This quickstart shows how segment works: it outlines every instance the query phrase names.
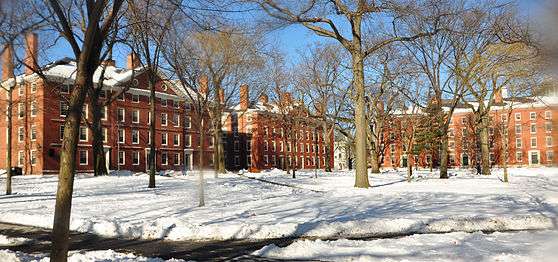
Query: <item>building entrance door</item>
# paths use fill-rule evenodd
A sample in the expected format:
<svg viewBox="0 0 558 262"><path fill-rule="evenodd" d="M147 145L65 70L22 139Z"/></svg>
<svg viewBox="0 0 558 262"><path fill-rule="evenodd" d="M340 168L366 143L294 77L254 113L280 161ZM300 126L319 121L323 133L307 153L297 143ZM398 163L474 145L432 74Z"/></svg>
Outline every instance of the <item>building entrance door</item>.
<svg viewBox="0 0 558 262"><path fill-rule="evenodd" d="M462 166L469 166L469 159L467 154L463 154L462 157Z"/></svg>

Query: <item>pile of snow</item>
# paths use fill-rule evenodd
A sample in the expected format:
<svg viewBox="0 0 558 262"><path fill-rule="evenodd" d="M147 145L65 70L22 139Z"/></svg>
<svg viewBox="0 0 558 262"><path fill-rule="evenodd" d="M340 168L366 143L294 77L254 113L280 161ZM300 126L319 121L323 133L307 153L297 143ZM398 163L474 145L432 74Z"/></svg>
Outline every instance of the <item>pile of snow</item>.
<svg viewBox="0 0 558 262"><path fill-rule="evenodd" d="M71 262L143 262L161 262L165 261L174 262L179 262L185 260L175 259L166 260L159 258L149 258L135 255L131 253L121 253L110 250L99 250L97 251L70 251L68 255L68 261ZM28 254L17 251L16 252L9 250L0 250L0 261L5 262L46 262L50 261L49 257L45 254Z"/></svg>
<svg viewBox="0 0 558 262"><path fill-rule="evenodd" d="M299 236L322 238L337 238L362 236L406 235L416 233L437 233L461 231L497 231L554 228L558 214L558 168L523 168L510 170L510 183L500 182L501 170L495 170L492 176L477 176L466 170L452 170L453 176L449 179L437 179L437 174L422 170L418 171L416 179L410 183L406 182L405 170L370 175L371 189L354 189L354 173L349 171L326 173L320 172L317 179L313 170L296 173L297 178L293 179L283 171L273 170L256 174L246 172L246 176L268 180L275 183L292 185L292 187L268 183L232 174L221 175L216 179L209 172L206 176L206 207L198 207L198 183L196 173L188 171L188 175L157 176L155 189L147 188L149 177L144 175L94 177L90 175L76 176L70 229L112 237L179 240L201 240L260 239ZM0 196L0 221L50 228L53 218L57 176L19 176L14 178L14 196Z"/></svg>
<svg viewBox="0 0 558 262"><path fill-rule="evenodd" d="M272 244L267 246L253 253L253 255L281 259L306 259L328 261L457 261L518 261L549 262L558 257L558 231L541 231L539 232L525 232L485 234L480 232L470 233L461 232L442 234L429 234L415 235L399 238L370 240L370 241L344 239L335 241L309 240L299 240L286 247L282 248Z"/></svg>
<svg viewBox="0 0 558 262"><path fill-rule="evenodd" d="M33 240L26 238L14 238L10 237L0 234L0 246L15 246L24 244Z"/></svg>

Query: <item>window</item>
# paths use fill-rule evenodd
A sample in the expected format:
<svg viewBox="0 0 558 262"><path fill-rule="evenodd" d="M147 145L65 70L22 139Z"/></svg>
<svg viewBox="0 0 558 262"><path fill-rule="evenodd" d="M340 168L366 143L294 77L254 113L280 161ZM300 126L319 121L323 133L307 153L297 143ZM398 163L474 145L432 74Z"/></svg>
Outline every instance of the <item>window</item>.
<svg viewBox="0 0 558 262"><path fill-rule="evenodd" d="M70 93L71 87L71 85L65 84L64 84L60 86L60 93L62 93L66 94Z"/></svg>
<svg viewBox="0 0 558 262"><path fill-rule="evenodd" d="M103 106L101 109L101 116L102 114L101 120L105 120L104 121L108 120L108 111L106 106Z"/></svg>
<svg viewBox="0 0 558 262"><path fill-rule="evenodd" d="M536 148L537 146L537 139L536 137L532 137L530 140L531 149L532 148Z"/></svg>
<svg viewBox="0 0 558 262"><path fill-rule="evenodd" d="M125 165L125 151L118 151L118 165Z"/></svg>
<svg viewBox="0 0 558 262"><path fill-rule="evenodd" d="M185 146L187 147L191 147L191 142L192 144L191 139L191 135L187 134L189 135L186 135L185 142Z"/></svg>
<svg viewBox="0 0 558 262"><path fill-rule="evenodd" d="M522 139L520 138L516 138L516 148L521 148L522 146Z"/></svg>
<svg viewBox="0 0 558 262"><path fill-rule="evenodd" d="M521 119L521 113L515 113L515 119L516 121L520 121Z"/></svg>
<svg viewBox="0 0 558 262"><path fill-rule="evenodd" d="M306 153L309 153L310 152L310 148L309 144L306 144Z"/></svg>
<svg viewBox="0 0 558 262"><path fill-rule="evenodd" d="M161 155L161 164L164 165L168 165L168 156L167 152L162 152Z"/></svg>
<svg viewBox="0 0 558 262"><path fill-rule="evenodd" d="M125 92L123 92L118 96L118 100L121 101L125 101Z"/></svg>
<svg viewBox="0 0 558 262"><path fill-rule="evenodd" d="M536 120L536 116L537 116L536 112L530 112L530 120Z"/></svg>
<svg viewBox="0 0 558 262"><path fill-rule="evenodd" d="M18 118L23 118L25 114L25 104L23 102L19 102L18 105Z"/></svg>
<svg viewBox="0 0 558 262"><path fill-rule="evenodd" d="M173 145L176 146L180 146L180 134L175 134L177 133L173 134Z"/></svg>
<svg viewBox="0 0 558 262"><path fill-rule="evenodd" d="M137 94L132 94L132 102L137 103L139 103L140 99L140 96Z"/></svg>
<svg viewBox="0 0 558 262"><path fill-rule="evenodd" d="M125 109L123 108L118 108L118 121L121 122L125 122Z"/></svg>
<svg viewBox="0 0 558 262"><path fill-rule="evenodd" d="M35 141L37 137L37 130L35 125L32 125L31 128L30 133L30 137L31 141Z"/></svg>
<svg viewBox="0 0 558 262"><path fill-rule="evenodd" d="M134 151L132 155L132 165L139 165L140 161L140 152L138 151Z"/></svg>
<svg viewBox="0 0 558 262"><path fill-rule="evenodd" d="M173 114L173 123L175 127L179 127L180 125L180 114Z"/></svg>
<svg viewBox="0 0 558 262"><path fill-rule="evenodd" d="M276 143L275 141L272 141L272 150L273 152L277 152L277 148Z"/></svg>
<svg viewBox="0 0 558 262"><path fill-rule="evenodd" d="M37 161L37 151L35 150L31 150L30 153L30 159L31 165L36 165Z"/></svg>
<svg viewBox="0 0 558 262"><path fill-rule="evenodd" d="M86 150L79 150L79 164L82 165L87 165L88 163L88 151Z"/></svg>
<svg viewBox="0 0 558 262"><path fill-rule="evenodd" d="M275 155L272 155L272 162L274 167L278 166L277 165L277 159Z"/></svg>
<svg viewBox="0 0 558 262"><path fill-rule="evenodd" d="M517 134L521 134L521 124L516 124L515 127L515 133Z"/></svg>
<svg viewBox="0 0 558 262"><path fill-rule="evenodd" d="M185 126L187 128L191 128L191 118L190 116L186 116L185 119L184 127Z"/></svg>
<svg viewBox="0 0 558 262"><path fill-rule="evenodd" d="M108 141L108 129L103 127L102 130L102 138L104 143L107 143Z"/></svg>
<svg viewBox="0 0 558 262"><path fill-rule="evenodd" d="M269 165L269 160L268 155L264 155L264 163L266 166Z"/></svg>
<svg viewBox="0 0 558 262"><path fill-rule="evenodd" d="M530 126L530 130L531 134L535 134L536 132L536 128L537 130L536 125L536 123L531 123Z"/></svg>
<svg viewBox="0 0 558 262"><path fill-rule="evenodd" d="M88 105L86 104L84 104L82 108L82 113L83 115L87 120L88 116Z"/></svg>
<svg viewBox="0 0 558 262"><path fill-rule="evenodd" d="M546 154L546 160L548 164L550 164L554 162L554 152L552 151L547 151Z"/></svg>
<svg viewBox="0 0 558 262"><path fill-rule="evenodd" d="M161 105L162 107L166 107L167 105L167 99L161 98L160 101L161 101Z"/></svg>
<svg viewBox="0 0 558 262"><path fill-rule="evenodd" d="M162 133L161 136L161 144L166 146L167 144L168 146L168 134L166 133Z"/></svg>
<svg viewBox="0 0 558 262"><path fill-rule="evenodd" d="M63 140L64 134L64 124L61 124L59 127L59 136L60 140Z"/></svg>
<svg viewBox="0 0 558 262"><path fill-rule="evenodd" d="M552 122L546 122L545 125L545 129L547 133L551 133L552 131Z"/></svg>
<svg viewBox="0 0 558 262"><path fill-rule="evenodd" d="M173 106L175 109L179 109L180 107L180 102L178 101L174 101L173 99Z"/></svg>
<svg viewBox="0 0 558 262"><path fill-rule="evenodd" d="M547 147L552 147L553 145L552 137L551 136L548 136L545 138L546 144Z"/></svg>
<svg viewBox="0 0 558 262"><path fill-rule="evenodd" d="M31 104L31 116L34 117L37 115L38 111L37 105L36 101L32 101Z"/></svg>
<svg viewBox="0 0 558 262"><path fill-rule="evenodd" d="M24 153L23 151L19 151L18 154L18 166L21 166L19 167L23 166L24 160Z"/></svg>
<svg viewBox="0 0 558 262"><path fill-rule="evenodd" d="M268 141L264 141L264 151L268 151Z"/></svg>
<svg viewBox="0 0 558 262"><path fill-rule="evenodd" d="M64 101L60 101L60 116L64 117L68 115L67 114L69 110L69 105Z"/></svg>
<svg viewBox="0 0 558 262"><path fill-rule="evenodd" d="M180 161L181 163L180 159L180 155L179 153L175 153L173 156L173 162L175 166L177 166L181 164Z"/></svg>
<svg viewBox="0 0 558 262"><path fill-rule="evenodd" d="M125 143L125 130L123 129L119 129L118 132L118 143L122 143L121 144Z"/></svg>
<svg viewBox="0 0 558 262"><path fill-rule="evenodd" d="M23 96L24 94L24 88L25 88L24 84L20 84L18 87L18 94L19 96Z"/></svg>
<svg viewBox="0 0 558 262"><path fill-rule="evenodd" d="M88 130L86 126L80 126L79 131L79 141L88 141Z"/></svg>
<svg viewBox="0 0 558 262"><path fill-rule="evenodd" d="M545 119L547 120L551 120L552 118L552 116L551 111L545 111Z"/></svg>
<svg viewBox="0 0 558 262"><path fill-rule="evenodd" d="M454 132L453 128L449 128L451 129L448 129L448 137L453 138L454 136Z"/></svg>
<svg viewBox="0 0 558 262"><path fill-rule="evenodd" d="M140 113L140 111L139 110L135 110L133 111L132 112L132 123L139 123Z"/></svg>
<svg viewBox="0 0 558 262"><path fill-rule="evenodd" d="M167 113L161 113L161 125L163 126L167 126Z"/></svg>
<svg viewBox="0 0 558 262"><path fill-rule="evenodd" d="M132 131L131 129L132 144L139 144L139 130L137 130L133 129Z"/></svg>
<svg viewBox="0 0 558 262"><path fill-rule="evenodd" d="M523 156L522 152L516 152L516 162L521 163L523 160Z"/></svg>

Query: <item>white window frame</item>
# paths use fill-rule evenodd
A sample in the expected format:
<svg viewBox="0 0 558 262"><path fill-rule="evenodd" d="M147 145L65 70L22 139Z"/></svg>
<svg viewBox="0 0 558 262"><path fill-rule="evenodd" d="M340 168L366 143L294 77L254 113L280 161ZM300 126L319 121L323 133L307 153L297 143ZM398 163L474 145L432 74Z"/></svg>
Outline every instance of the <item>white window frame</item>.
<svg viewBox="0 0 558 262"><path fill-rule="evenodd" d="M537 148L538 140L537 142L537 137L531 137L530 140L530 148ZM533 140L535 143L534 147L533 145Z"/></svg>
<svg viewBox="0 0 558 262"><path fill-rule="evenodd" d="M168 165L168 153L166 152L161 152L161 165L165 166Z"/></svg>
<svg viewBox="0 0 558 262"><path fill-rule="evenodd" d="M545 111L545 120L551 120L552 118L552 112L550 111Z"/></svg>
<svg viewBox="0 0 558 262"><path fill-rule="evenodd" d="M38 158L37 157L37 150L33 149L34 150L30 150L30 160L31 166L35 166L37 163Z"/></svg>
<svg viewBox="0 0 558 262"><path fill-rule="evenodd" d="M161 126L167 126L168 124L168 114L166 113L161 113Z"/></svg>
<svg viewBox="0 0 558 262"><path fill-rule="evenodd" d="M160 134L162 135L161 137L162 141L161 139L161 145L164 146L168 146L168 133L165 132ZM164 141L163 139L164 136Z"/></svg>
<svg viewBox="0 0 558 262"><path fill-rule="evenodd" d="M78 157L79 166L80 165L88 165L88 150L79 150ZM81 160L81 155L84 151L85 153L85 163L82 163Z"/></svg>
<svg viewBox="0 0 558 262"><path fill-rule="evenodd" d="M132 165L136 166L140 165L140 159L141 155L139 151L133 151L132 154L133 154L132 157ZM136 161L137 158L137 163Z"/></svg>
<svg viewBox="0 0 558 262"><path fill-rule="evenodd" d="M36 117L38 112L38 108L37 103L36 101L31 101L31 102L30 106L31 110L30 116L32 117Z"/></svg>
<svg viewBox="0 0 558 262"><path fill-rule="evenodd" d="M547 136L546 135L545 140L546 147L552 147L553 145L553 141L552 136Z"/></svg>
<svg viewBox="0 0 558 262"><path fill-rule="evenodd" d="M125 151L118 151L118 161L117 161L119 166L124 165L125 165L126 153ZM122 159L121 157L122 154Z"/></svg>
<svg viewBox="0 0 558 262"><path fill-rule="evenodd" d="M32 141L36 141L37 137L37 129L36 125L31 125L30 130L30 140Z"/></svg>
<svg viewBox="0 0 558 262"><path fill-rule="evenodd" d="M173 157L173 161L175 166L177 166L181 165L181 154L179 153L174 153L174 155L176 158ZM176 160L178 161L175 161Z"/></svg>
<svg viewBox="0 0 558 262"><path fill-rule="evenodd" d="M173 114L173 116L174 127L180 127L180 116L181 118L180 114ZM175 119L175 117L177 121L174 121Z"/></svg>
<svg viewBox="0 0 558 262"><path fill-rule="evenodd" d="M176 133L174 133L173 136L173 146L178 146L176 147L180 146L180 134ZM178 138L177 140L174 138ZM178 141L177 142L177 143L174 142Z"/></svg>
<svg viewBox="0 0 558 262"><path fill-rule="evenodd" d="M108 128L102 127L102 131L104 136L103 139L103 143L108 143Z"/></svg>
<svg viewBox="0 0 558 262"><path fill-rule="evenodd" d="M531 123L530 126L530 133L532 134L536 134L537 132L537 127L536 123Z"/></svg>
<svg viewBox="0 0 558 262"><path fill-rule="evenodd" d="M139 103L140 101L140 95L138 94L132 94L132 102L135 103ZM137 99L137 100L135 99L136 97Z"/></svg>
<svg viewBox="0 0 558 262"><path fill-rule="evenodd" d="M87 142L88 140L88 128L85 126L80 126L79 128L79 132L78 137L80 142ZM83 127L85 131L85 140L81 138L83 128L82 130Z"/></svg>
<svg viewBox="0 0 558 262"><path fill-rule="evenodd" d="M132 144L139 144L140 140L140 131L136 129L132 129L131 132ZM136 134L136 139L134 139L134 134Z"/></svg>
<svg viewBox="0 0 558 262"><path fill-rule="evenodd" d="M521 121L521 113L515 113L514 116L515 121Z"/></svg>
<svg viewBox="0 0 558 262"><path fill-rule="evenodd" d="M118 129L118 143L121 144L125 144L126 139L125 130L126 129ZM122 137L122 141L120 138ZM122 133L122 136L119 136L121 135Z"/></svg>
<svg viewBox="0 0 558 262"><path fill-rule="evenodd" d="M117 111L117 117L118 117L117 121L121 122L119 123L124 123L126 118L126 112L125 108L118 108ZM120 119L120 112L122 112L122 119Z"/></svg>
<svg viewBox="0 0 558 262"><path fill-rule="evenodd" d="M530 119L531 120L533 121L536 120L537 116L537 113L535 112L531 112L529 113Z"/></svg>
<svg viewBox="0 0 558 262"><path fill-rule="evenodd" d="M20 150L19 152L18 150L18 159L17 164L19 167L23 166L24 162L25 162L25 158L24 151Z"/></svg>

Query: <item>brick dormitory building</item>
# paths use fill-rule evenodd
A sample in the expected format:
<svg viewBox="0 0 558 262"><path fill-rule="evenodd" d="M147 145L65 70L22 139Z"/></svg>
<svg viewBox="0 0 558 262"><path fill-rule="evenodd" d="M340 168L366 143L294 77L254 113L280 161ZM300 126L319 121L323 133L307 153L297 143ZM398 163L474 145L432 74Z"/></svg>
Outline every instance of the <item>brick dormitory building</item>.
<svg viewBox="0 0 558 262"><path fill-rule="evenodd" d="M113 60L104 61L94 74L94 84L98 83L104 69L102 100L115 96L127 88L125 92L102 110L102 129L106 163L109 170L129 170L133 172L145 172L148 168L147 159L149 152L149 122L155 120L156 128L155 141L157 170L192 170L199 167L199 153L204 153L204 168L211 168L213 164L213 139L210 128L206 128L204 147L200 148L199 129L192 120L195 116L186 92L192 92L161 76L156 85L156 115L152 117L149 111L149 93L146 70L135 57L129 54L126 68L117 68ZM22 74L16 76L15 88L12 95L12 166L21 167L24 174L53 174L58 172L65 117L68 109L67 100L75 79L76 61L66 58L39 68L37 61L38 35L31 33L26 35L25 62L28 66ZM223 142L226 153L226 167L230 170L249 168L259 170L276 167L281 168L282 161L290 161L300 168L325 167L325 140L318 130L319 123L307 115L299 120L297 137L301 146L283 145L278 135L280 122L273 110L273 105L266 102L248 103L248 87L244 85L241 92L241 104L226 111L227 121L223 128ZM93 171L92 133L85 122L92 117L86 101L83 112L85 118L80 128L77 154L76 172L87 173ZM10 74L14 68L11 48L2 54L2 89L4 99L0 99L0 107L5 115L8 107L8 93L5 88L14 84ZM0 159L6 159L7 145L7 116L0 118ZM200 92L207 95L207 88L200 80ZM283 160L284 152L290 151L294 152ZM5 161L0 161L0 168L5 168ZM205 123L210 122L204 115Z"/></svg>
<svg viewBox="0 0 558 262"><path fill-rule="evenodd" d="M494 97L494 104L490 110L489 141L490 153L489 158L492 166L503 166L505 154L504 142L507 141L507 165L512 166L557 166L558 159L558 90L550 90L542 96L526 97L508 97L505 92L497 92ZM470 108L465 105L458 105L452 116L448 132L449 142L448 167L473 167L479 160L480 144L474 122L474 117ZM386 168L399 167L405 167L410 164L422 167L429 167L431 162L435 168L439 163L439 152L429 152L411 153L403 144L401 130L398 126L396 116L394 127L385 134L389 144L385 151L382 166ZM507 139L502 138L507 135Z"/></svg>

